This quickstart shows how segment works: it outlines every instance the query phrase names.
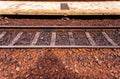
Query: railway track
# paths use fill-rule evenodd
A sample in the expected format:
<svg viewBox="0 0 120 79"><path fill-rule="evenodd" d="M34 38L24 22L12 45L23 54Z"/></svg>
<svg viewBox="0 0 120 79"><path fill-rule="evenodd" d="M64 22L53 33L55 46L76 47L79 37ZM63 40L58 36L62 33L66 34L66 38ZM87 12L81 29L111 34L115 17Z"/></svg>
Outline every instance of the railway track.
<svg viewBox="0 0 120 79"><path fill-rule="evenodd" d="M120 48L120 26L0 26L0 48ZM0 7L1 5L0 11L0 15L63 15L61 16L76 15L120 15L120 1L116 1L98 2L55 2L41 2L31 1L33 2L27 1L0 1Z"/></svg>
<svg viewBox="0 0 120 79"><path fill-rule="evenodd" d="M119 26L112 26L109 28L106 26L102 27L104 26L99 27L95 26L81 26L83 27L78 26L73 27L69 26L66 27L66 29L62 26L56 27L58 26L49 28L51 26L37 27L39 26L34 27L30 26L1 26L2 28L0 30L0 48L120 48L120 31ZM79 29L77 28L79 27ZM19 27L21 28L18 28Z"/></svg>

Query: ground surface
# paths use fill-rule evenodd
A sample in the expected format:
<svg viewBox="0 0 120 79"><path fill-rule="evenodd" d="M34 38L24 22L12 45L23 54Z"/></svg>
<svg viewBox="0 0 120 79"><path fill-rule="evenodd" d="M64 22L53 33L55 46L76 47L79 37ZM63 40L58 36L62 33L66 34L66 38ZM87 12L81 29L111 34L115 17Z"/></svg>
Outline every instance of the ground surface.
<svg viewBox="0 0 120 79"><path fill-rule="evenodd" d="M120 16L91 16L93 17L89 16L78 16L74 17L76 18L72 17L67 18L69 17L64 17L48 16L0 16L0 25L38 25L53 26L62 26L66 25L75 26L116 26L120 25Z"/></svg>
<svg viewBox="0 0 120 79"><path fill-rule="evenodd" d="M119 79L120 77L120 64L119 66L120 58L120 50L118 49L5 49L1 49L0 52L0 78L3 79Z"/></svg>
<svg viewBox="0 0 120 79"><path fill-rule="evenodd" d="M120 49L0 49L0 79L120 79L120 63L119 65L120 59ZM99 19L95 18L91 18L85 19L86 18L77 19L71 18L73 19L66 18L66 17L58 19L44 19L39 16L36 17L38 18L32 17L28 18L28 17L23 18L14 16L16 17L12 18L8 17L0 17L0 25L52 25L71 25L75 26L80 25L93 26L91 25L97 26L101 26L105 25L110 26L116 26L120 25L120 21L119 17L115 18L110 18L112 17Z"/></svg>

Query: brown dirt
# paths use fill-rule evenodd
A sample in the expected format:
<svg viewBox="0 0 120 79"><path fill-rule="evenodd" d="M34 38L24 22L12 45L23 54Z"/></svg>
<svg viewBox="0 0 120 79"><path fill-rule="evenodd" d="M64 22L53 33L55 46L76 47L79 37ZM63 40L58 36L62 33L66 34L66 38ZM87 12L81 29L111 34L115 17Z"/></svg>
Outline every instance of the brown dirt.
<svg viewBox="0 0 120 79"><path fill-rule="evenodd" d="M120 49L1 49L0 52L0 78L3 79L119 79L120 77L120 67L119 63L120 59Z"/></svg>
<svg viewBox="0 0 120 79"><path fill-rule="evenodd" d="M119 26L120 24L120 16L97 16L99 17L95 16L91 16L93 17L89 16L88 17L86 16L78 16L78 18L73 18L75 17L71 18L62 17L54 18L57 16L52 16L49 18L48 19L46 15L44 19L43 17L45 16L34 16L30 17L28 16L21 18L20 17L22 16L20 16L17 18L13 16L11 17L13 18L9 17L2 17L1 15L0 20L0 25L32 25L30 26L34 25L38 25L51 26L63 26L67 25L74 26ZM91 18L88 18L89 17Z"/></svg>

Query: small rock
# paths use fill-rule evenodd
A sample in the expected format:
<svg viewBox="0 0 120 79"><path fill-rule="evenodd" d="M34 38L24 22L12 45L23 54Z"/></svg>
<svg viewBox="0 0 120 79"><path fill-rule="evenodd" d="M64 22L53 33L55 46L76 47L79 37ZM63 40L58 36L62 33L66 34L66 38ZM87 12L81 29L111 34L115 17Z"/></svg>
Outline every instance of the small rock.
<svg viewBox="0 0 120 79"><path fill-rule="evenodd" d="M98 61L99 61L98 57L96 56L94 56L97 62Z"/></svg>
<svg viewBox="0 0 120 79"><path fill-rule="evenodd" d="M7 77L8 75L7 70L4 74L4 77Z"/></svg>
<svg viewBox="0 0 120 79"><path fill-rule="evenodd" d="M74 67L77 67L77 64L75 64Z"/></svg>
<svg viewBox="0 0 120 79"><path fill-rule="evenodd" d="M111 68L111 64L108 63L107 66L109 68Z"/></svg>
<svg viewBox="0 0 120 79"><path fill-rule="evenodd" d="M65 66L65 68L68 68L70 66Z"/></svg>
<svg viewBox="0 0 120 79"><path fill-rule="evenodd" d="M30 74L26 74L25 77L27 78L29 75Z"/></svg>
<svg viewBox="0 0 120 79"><path fill-rule="evenodd" d="M54 70L57 72L58 70L59 69Z"/></svg>
<svg viewBox="0 0 120 79"><path fill-rule="evenodd" d="M79 57L78 56L78 61L84 61L85 59L85 57L83 56Z"/></svg>
<svg viewBox="0 0 120 79"><path fill-rule="evenodd" d="M75 71L76 73L80 73L79 72L76 68Z"/></svg>
<svg viewBox="0 0 120 79"><path fill-rule="evenodd" d="M32 60L32 57L30 56L27 57L28 60Z"/></svg>
<svg viewBox="0 0 120 79"><path fill-rule="evenodd" d="M43 37L39 38L42 39L43 39Z"/></svg>
<svg viewBox="0 0 120 79"><path fill-rule="evenodd" d="M21 69L18 67L16 67L16 71L19 71Z"/></svg>
<svg viewBox="0 0 120 79"><path fill-rule="evenodd" d="M70 68L71 71L73 68Z"/></svg>
<svg viewBox="0 0 120 79"><path fill-rule="evenodd" d="M42 67L39 67L39 69L42 69Z"/></svg>
<svg viewBox="0 0 120 79"><path fill-rule="evenodd" d="M62 20L69 20L71 19L67 17L63 17Z"/></svg>
<svg viewBox="0 0 120 79"><path fill-rule="evenodd" d="M39 79L43 79L42 75L41 77L40 75Z"/></svg>
<svg viewBox="0 0 120 79"><path fill-rule="evenodd" d="M85 68L86 66L87 68L87 63L86 62L83 64Z"/></svg>
<svg viewBox="0 0 120 79"><path fill-rule="evenodd" d="M65 61L61 62L64 64L65 64Z"/></svg>
<svg viewBox="0 0 120 79"><path fill-rule="evenodd" d="M8 19L8 17L4 17L4 19Z"/></svg>

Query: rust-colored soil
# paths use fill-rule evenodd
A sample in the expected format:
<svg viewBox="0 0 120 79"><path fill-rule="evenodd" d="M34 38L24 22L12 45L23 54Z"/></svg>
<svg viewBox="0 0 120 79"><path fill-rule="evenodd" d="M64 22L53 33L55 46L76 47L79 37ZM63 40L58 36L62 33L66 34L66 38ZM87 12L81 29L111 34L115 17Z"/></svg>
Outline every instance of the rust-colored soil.
<svg viewBox="0 0 120 79"><path fill-rule="evenodd" d="M119 63L120 59L120 50L118 49L1 49L0 52L0 79L119 79L120 77L120 67Z"/></svg>
<svg viewBox="0 0 120 79"><path fill-rule="evenodd" d="M0 17L0 25L32 25L30 26L35 25L36 25L40 26L38 25L53 26L63 26L67 25L74 26L119 26L120 24L120 17L118 16L111 16L113 17L109 16L99 16L97 19L97 16L95 16L88 18L89 16L86 18L86 16L77 16L79 17L74 19L74 18L63 17L59 18L59 17L55 19L55 17L57 16L51 16L49 19L46 15L45 17L47 18L43 18L43 16L31 16L33 17L26 16L26 17L24 16L24 18L20 18L23 17L23 16L19 16L19 18L17 18L12 16L12 18L10 17ZM52 19L53 17L54 19ZM101 17L103 18L100 18Z"/></svg>

